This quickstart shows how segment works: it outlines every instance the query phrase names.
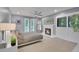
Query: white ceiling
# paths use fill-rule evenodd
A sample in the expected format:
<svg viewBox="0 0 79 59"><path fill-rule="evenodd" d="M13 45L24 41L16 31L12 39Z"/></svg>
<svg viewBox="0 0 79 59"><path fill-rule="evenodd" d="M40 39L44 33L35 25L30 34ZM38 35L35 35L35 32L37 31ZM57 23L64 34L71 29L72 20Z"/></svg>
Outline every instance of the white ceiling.
<svg viewBox="0 0 79 59"><path fill-rule="evenodd" d="M36 11L39 12L43 12L41 13L42 17L53 14L57 12L58 12L72 8L73 7L10 7L10 9L13 15L14 14L18 15L29 16L34 17L35 16L34 12Z"/></svg>

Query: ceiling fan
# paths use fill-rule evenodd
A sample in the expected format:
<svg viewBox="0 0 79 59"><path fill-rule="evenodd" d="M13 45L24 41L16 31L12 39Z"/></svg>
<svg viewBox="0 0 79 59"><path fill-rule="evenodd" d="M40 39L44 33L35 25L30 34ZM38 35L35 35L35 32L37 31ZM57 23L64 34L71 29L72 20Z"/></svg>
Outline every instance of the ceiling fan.
<svg viewBox="0 0 79 59"><path fill-rule="evenodd" d="M40 11L35 11L34 10L33 15L38 17L42 17L42 12Z"/></svg>

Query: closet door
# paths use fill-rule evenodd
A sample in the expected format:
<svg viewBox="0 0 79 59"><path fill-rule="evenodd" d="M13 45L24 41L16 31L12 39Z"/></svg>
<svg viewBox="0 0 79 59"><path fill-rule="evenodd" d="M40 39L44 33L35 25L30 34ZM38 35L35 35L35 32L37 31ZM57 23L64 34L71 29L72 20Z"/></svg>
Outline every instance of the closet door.
<svg viewBox="0 0 79 59"><path fill-rule="evenodd" d="M29 18L24 18L24 32L29 32L30 28L29 30Z"/></svg>

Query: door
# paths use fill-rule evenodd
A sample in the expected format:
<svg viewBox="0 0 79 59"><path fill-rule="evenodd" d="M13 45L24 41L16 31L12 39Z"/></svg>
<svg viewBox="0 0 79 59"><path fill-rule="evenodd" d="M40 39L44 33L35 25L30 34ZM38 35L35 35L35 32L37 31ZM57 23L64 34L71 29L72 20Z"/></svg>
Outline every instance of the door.
<svg viewBox="0 0 79 59"><path fill-rule="evenodd" d="M29 18L24 18L24 32L29 32L30 28L29 30Z"/></svg>
<svg viewBox="0 0 79 59"><path fill-rule="evenodd" d="M35 30L35 19L30 19L30 32L34 32Z"/></svg>

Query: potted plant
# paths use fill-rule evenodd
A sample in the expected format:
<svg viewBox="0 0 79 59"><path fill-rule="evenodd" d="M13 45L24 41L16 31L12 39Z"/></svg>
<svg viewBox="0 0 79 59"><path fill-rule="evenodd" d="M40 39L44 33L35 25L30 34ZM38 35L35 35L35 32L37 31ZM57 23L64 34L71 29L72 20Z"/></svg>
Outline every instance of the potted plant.
<svg viewBox="0 0 79 59"><path fill-rule="evenodd" d="M16 44L16 37L15 36L11 36L11 46L15 46Z"/></svg>

